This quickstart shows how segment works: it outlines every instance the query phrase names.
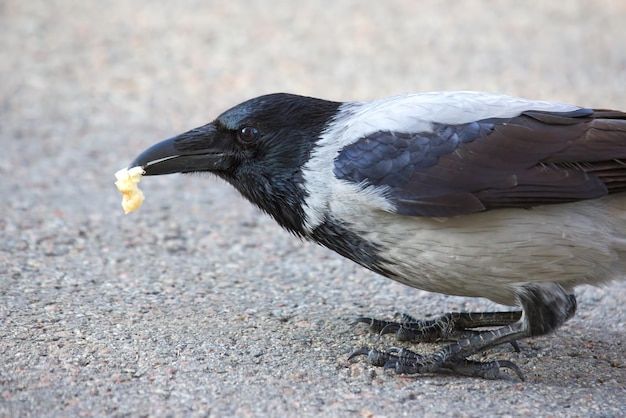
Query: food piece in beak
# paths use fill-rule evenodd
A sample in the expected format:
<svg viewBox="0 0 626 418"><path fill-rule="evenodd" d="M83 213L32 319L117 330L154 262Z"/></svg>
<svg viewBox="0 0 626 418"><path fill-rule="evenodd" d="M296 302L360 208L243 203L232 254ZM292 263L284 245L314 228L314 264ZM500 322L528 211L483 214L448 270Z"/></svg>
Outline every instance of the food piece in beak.
<svg viewBox="0 0 626 418"><path fill-rule="evenodd" d="M144 172L144 168L137 166L128 169L126 168L122 169L115 173L116 180L115 184L118 189L123 195L122 206L126 214L127 214L139 208L145 199L143 192L137 186Z"/></svg>

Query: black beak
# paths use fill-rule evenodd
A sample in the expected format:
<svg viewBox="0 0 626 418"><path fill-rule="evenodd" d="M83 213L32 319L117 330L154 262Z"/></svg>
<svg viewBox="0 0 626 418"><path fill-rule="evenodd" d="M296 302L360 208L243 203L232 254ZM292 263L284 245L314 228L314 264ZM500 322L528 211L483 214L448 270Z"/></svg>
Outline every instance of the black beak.
<svg viewBox="0 0 626 418"><path fill-rule="evenodd" d="M228 145L220 138L213 124L208 124L156 144L141 153L128 167L141 166L144 170L146 175L161 175L175 173L182 173L202 171L214 171L227 168L229 159L227 151Z"/></svg>

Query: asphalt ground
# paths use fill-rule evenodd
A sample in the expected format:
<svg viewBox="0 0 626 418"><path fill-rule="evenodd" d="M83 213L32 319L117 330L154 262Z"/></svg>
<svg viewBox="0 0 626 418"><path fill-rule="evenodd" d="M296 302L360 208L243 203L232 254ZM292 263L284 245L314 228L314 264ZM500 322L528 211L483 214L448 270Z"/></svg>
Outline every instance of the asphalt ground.
<svg viewBox="0 0 626 418"><path fill-rule="evenodd" d="M491 381L449 375L406 377L346 359L351 351L362 346L386 347L397 344L392 338L372 335L349 321L356 315L391 317L398 311L426 318L446 311L494 309L498 306L484 300L447 297L405 287L367 271L326 250L291 237L222 182L210 176L171 176L147 178L141 183L147 199L140 211L124 216L112 174L153 143L209 121L226 108L260 94L283 91L337 100L363 100L411 91L448 90L482 90L626 111L626 4L623 0L569 1L336 1L332 2L250 1L32 1L2 0L0 7L0 416L348 416L365 417L430 416L626 416L626 362L624 352L626 281L600 288L580 287L578 315L552 336L520 342L520 354L503 345L482 357L514 360L526 374L526 383L512 377Z"/></svg>

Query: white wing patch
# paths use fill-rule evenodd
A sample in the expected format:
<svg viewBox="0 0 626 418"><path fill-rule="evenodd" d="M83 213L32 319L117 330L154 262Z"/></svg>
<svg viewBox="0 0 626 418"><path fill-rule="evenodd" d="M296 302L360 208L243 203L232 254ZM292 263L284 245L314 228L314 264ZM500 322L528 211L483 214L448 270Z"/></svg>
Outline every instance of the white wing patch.
<svg viewBox="0 0 626 418"><path fill-rule="evenodd" d="M340 208L350 208L350 201L362 200L363 187L337 179L333 173L334 161L340 150L363 137L378 131L410 132L432 132L432 124L462 124L490 118L511 118L529 110L556 112L571 112L581 108L573 105L532 100L497 94L474 92L435 92L400 95L366 102L348 102L341 105L335 118L329 124L319 139L310 159L303 168L304 182L308 196L305 202L306 228L310 231L323 222L331 207L333 216L341 216ZM373 204L378 209L392 212L396 209L384 196L385 189L369 186L366 194L370 208Z"/></svg>
<svg viewBox="0 0 626 418"><path fill-rule="evenodd" d="M528 110L559 112L570 112L579 109L579 107L567 104L528 100L510 96L476 92L435 92L431 93L408 94L390 97L367 102L351 102L343 104L339 111L347 113L345 120L351 124L344 131L342 140L353 142L359 138L376 131L417 132L424 131L429 132L432 123L447 124L462 124L490 118L508 118L517 116Z"/></svg>

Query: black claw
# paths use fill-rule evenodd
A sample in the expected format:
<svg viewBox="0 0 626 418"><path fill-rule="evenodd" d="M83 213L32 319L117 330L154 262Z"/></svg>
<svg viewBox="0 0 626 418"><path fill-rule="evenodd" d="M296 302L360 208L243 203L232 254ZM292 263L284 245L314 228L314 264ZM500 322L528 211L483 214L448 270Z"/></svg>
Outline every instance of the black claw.
<svg viewBox="0 0 626 418"><path fill-rule="evenodd" d="M351 325L354 325L360 323L365 323L369 325L371 325L374 319L373 318L365 317L355 317L357 318L353 318L351 322Z"/></svg>
<svg viewBox="0 0 626 418"><path fill-rule="evenodd" d="M398 361L392 360L387 362L383 365L383 371L386 371L392 369L396 371L397 374Z"/></svg>
<svg viewBox="0 0 626 418"><path fill-rule="evenodd" d="M356 350L349 355L348 360L351 360L355 358L356 357L365 355L366 356L369 354L370 350L371 349L366 348L362 348L357 350Z"/></svg>
<svg viewBox="0 0 626 418"><path fill-rule="evenodd" d="M388 353L374 349L362 348L352 353L348 358L350 360L358 356L364 355L367 356L366 360L368 364L379 367L384 367L390 360L391 355Z"/></svg>
<svg viewBox="0 0 626 418"><path fill-rule="evenodd" d="M352 324L364 323L368 325L369 330L374 333L379 333L391 323L389 321L374 319L376 318L362 317L358 317L352 320Z"/></svg>
<svg viewBox="0 0 626 418"><path fill-rule="evenodd" d="M388 322L380 331L377 332L381 335L395 333L403 327L400 324L392 322Z"/></svg>
<svg viewBox="0 0 626 418"><path fill-rule="evenodd" d="M513 362L506 360L498 360L497 363L499 363L499 367L504 368L506 368L512 370L519 377L521 381L526 381L525 377L521 369Z"/></svg>
<svg viewBox="0 0 626 418"><path fill-rule="evenodd" d="M513 362L506 360L496 360L483 362L465 359L462 359L458 361L445 361L442 367L462 375L482 378L490 380L496 380L502 377L501 376L500 368L504 368L512 370L516 373L520 380L525 381L525 378L520 368Z"/></svg>

